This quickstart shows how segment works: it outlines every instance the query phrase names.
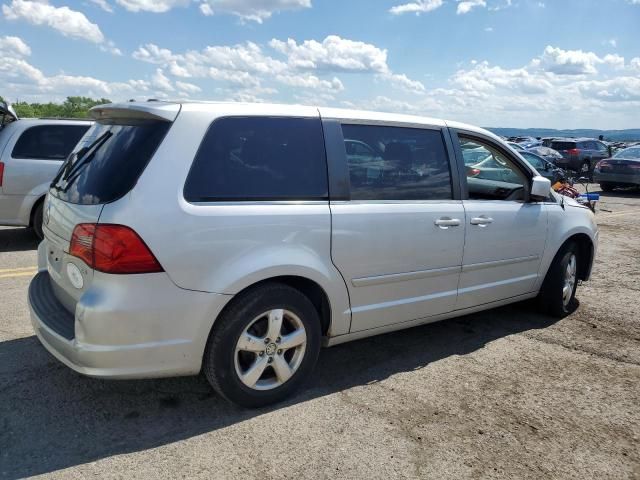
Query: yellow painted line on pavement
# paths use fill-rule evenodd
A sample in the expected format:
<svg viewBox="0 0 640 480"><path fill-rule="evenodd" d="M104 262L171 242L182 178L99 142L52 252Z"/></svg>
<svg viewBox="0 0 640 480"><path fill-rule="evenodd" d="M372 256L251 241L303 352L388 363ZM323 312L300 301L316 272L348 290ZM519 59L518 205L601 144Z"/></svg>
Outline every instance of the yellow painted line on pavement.
<svg viewBox="0 0 640 480"><path fill-rule="evenodd" d="M19 272L7 274L0 274L0 279L9 278L21 277L34 276L37 272L38 271L34 269L34 270Z"/></svg>
<svg viewBox="0 0 640 480"><path fill-rule="evenodd" d="M23 267L6 269L0 269L0 275L14 273L29 271L30 272L37 270L37 266L31 266L27 267Z"/></svg>

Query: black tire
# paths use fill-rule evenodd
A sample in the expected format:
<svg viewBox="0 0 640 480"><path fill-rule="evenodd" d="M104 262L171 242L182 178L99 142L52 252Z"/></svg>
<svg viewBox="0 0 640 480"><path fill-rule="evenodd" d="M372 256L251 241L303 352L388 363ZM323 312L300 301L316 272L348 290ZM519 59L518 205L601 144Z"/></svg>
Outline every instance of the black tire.
<svg viewBox="0 0 640 480"><path fill-rule="evenodd" d="M298 290L280 283L268 283L249 290L235 298L216 321L208 340L203 359L203 373L216 392L229 401L247 408L256 408L279 402L292 395L310 376L317 361L321 345L321 325L318 313L311 301ZM252 322L263 313L275 309L285 309L296 315L304 327L306 334L306 346L301 362L293 375L281 385L269 390L258 390L249 387L242 382L236 369L236 345L241 335ZM269 371L268 365L264 374L275 373L275 370Z"/></svg>
<svg viewBox="0 0 640 480"><path fill-rule="evenodd" d="M602 191L607 192L612 192L615 187L615 185L611 183L600 183L600 187Z"/></svg>
<svg viewBox="0 0 640 480"><path fill-rule="evenodd" d="M36 208L33 214L32 225L33 230L36 236L41 240L44 238L43 231L43 202L40 202Z"/></svg>
<svg viewBox="0 0 640 480"><path fill-rule="evenodd" d="M539 306L543 312L557 318L563 318L573 312L577 306L577 301L575 297L578 282L577 271L579 264L579 252L575 243L567 243L556 255L548 271L542 286L538 299ZM575 262L575 269L576 275L568 300L565 300L563 293L565 285L565 273L573 255Z"/></svg>

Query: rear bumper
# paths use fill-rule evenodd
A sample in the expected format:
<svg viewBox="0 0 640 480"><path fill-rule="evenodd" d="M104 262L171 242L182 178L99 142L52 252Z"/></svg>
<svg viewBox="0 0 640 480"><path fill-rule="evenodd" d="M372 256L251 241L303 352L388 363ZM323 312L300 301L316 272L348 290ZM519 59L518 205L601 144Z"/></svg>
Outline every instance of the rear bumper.
<svg viewBox="0 0 640 480"><path fill-rule="evenodd" d="M41 343L50 353L67 366L84 375L117 379L162 377L197 374L200 370L205 345L214 320L231 296L181 290L162 274L140 281L140 276L123 276L122 282L129 284L123 289L94 291L89 290L79 301L74 313L68 311L55 297L48 272L42 270L32 281L29 291L29 304L34 330ZM149 296L148 285L143 283L150 283L155 295ZM140 288L133 288L137 280Z"/></svg>
<svg viewBox="0 0 640 480"><path fill-rule="evenodd" d="M610 183L632 185L640 185L640 174L609 173L596 170L594 172L593 179L595 183Z"/></svg>

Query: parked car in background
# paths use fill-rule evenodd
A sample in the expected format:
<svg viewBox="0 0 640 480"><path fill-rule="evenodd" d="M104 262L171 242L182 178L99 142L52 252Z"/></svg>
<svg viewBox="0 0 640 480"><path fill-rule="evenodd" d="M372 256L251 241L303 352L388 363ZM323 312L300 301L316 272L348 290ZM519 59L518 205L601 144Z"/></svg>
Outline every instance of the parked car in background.
<svg viewBox="0 0 640 480"><path fill-rule="evenodd" d="M507 142L510 147L519 152L527 150L521 144L514 142Z"/></svg>
<svg viewBox="0 0 640 480"><path fill-rule="evenodd" d="M594 182L599 183L602 190L606 192L610 191L617 187L621 187L640 186L640 146L634 146L617 152L612 158L602 160L597 163L594 170L593 178Z"/></svg>
<svg viewBox="0 0 640 480"><path fill-rule="evenodd" d="M544 177L549 179L552 185L561 180L566 178L566 172L551 162L540 156L528 151L519 151L518 153L525 158L530 165L538 171L538 173Z"/></svg>
<svg viewBox="0 0 640 480"><path fill-rule="evenodd" d="M558 152L563 156L554 162L558 167L576 172L583 176L590 177L597 162L611 156L609 147L602 142L593 139L583 138L574 139L572 138L554 139L551 143L550 147Z"/></svg>
<svg viewBox="0 0 640 480"><path fill-rule="evenodd" d="M0 225L32 227L38 237L42 238L43 201L52 180L62 164L89 128L92 122L79 120L43 119L19 119L7 104L0 104L0 118L4 118L4 125L0 131Z"/></svg>
<svg viewBox="0 0 640 480"><path fill-rule="evenodd" d="M34 329L43 346L67 366L87 375L110 378L140 378L204 374L219 395L243 406L258 407L289 397L312 373L321 345L333 345L536 297L547 313L561 317L573 311L578 282L589 278L599 238L593 212L568 198L561 199L535 170L500 139L484 129L454 122L404 115L288 105L154 102L102 105L91 110L96 122L55 177L46 199L45 238L38 250L39 271L30 284L28 300ZM467 177L463 149L488 166L473 177ZM496 178L493 168L509 173Z"/></svg>
<svg viewBox="0 0 640 480"><path fill-rule="evenodd" d="M551 162L555 162L557 160L562 158L562 155L554 149L540 145L526 149L529 151L544 158L546 160Z"/></svg>

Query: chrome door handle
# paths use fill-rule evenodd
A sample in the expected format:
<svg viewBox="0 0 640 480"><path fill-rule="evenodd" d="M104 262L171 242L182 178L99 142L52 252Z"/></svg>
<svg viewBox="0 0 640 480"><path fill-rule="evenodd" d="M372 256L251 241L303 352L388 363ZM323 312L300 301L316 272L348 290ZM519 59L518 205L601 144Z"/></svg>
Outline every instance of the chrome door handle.
<svg viewBox="0 0 640 480"><path fill-rule="evenodd" d="M482 215L479 217L475 217L471 218L470 223L473 225L477 225L479 226L484 227L493 222L493 220L491 217L487 217L487 216Z"/></svg>
<svg viewBox="0 0 640 480"><path fill-rule="evenodd" d="M447 229L450 227L460 226L462 222L458 219L454 219L449 217L442 217L435 221L435 225L442 229Z"/></svg>

